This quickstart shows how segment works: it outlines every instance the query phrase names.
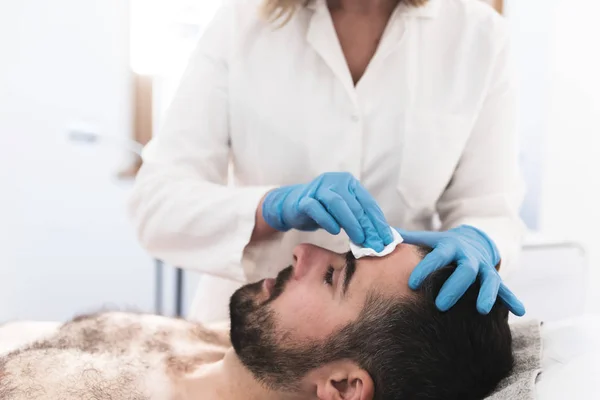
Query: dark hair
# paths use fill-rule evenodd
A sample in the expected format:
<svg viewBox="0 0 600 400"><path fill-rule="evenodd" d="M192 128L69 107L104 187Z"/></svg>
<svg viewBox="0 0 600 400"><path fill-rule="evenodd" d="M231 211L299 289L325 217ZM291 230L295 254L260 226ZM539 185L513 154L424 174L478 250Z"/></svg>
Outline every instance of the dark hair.
<svg viewBox="0 0 600 400"><path fill-rule="evenodd" d="M501 380L510 374L513 367L512 338L508 323L508 309L498 300L488 315L480 315L475 307L480 284L474 283L456 305L446 312L441 312L436 308L435 299L441 287L454 270L455 266L448 266L433 273L424 282L419 290L410 297L391 299L371 295L356 323L347 326L331 338L330 345L356 362L370 374L375 384L375 400L397 400L401 399L422 400L470 400L481 399L490 394Z"/></svg>

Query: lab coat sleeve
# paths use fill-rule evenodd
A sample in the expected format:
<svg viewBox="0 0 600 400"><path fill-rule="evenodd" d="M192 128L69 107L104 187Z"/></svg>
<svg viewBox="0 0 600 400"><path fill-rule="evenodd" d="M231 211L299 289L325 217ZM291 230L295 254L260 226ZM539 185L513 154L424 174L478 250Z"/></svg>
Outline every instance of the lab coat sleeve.
<svg viewBox="0 0 600 400"><path fill-rule="evenodd" d="M524 192L523 181L519 169L516 118L516 93L510 56L508 32L498 40L494 59L490 68L488 87L465 148L449 185L439 200L437 206L443 229L450 229L465 223L483 230L497 245L501 258L500 273L504 278L514 270L524 232L524 226L519 216L519 212Z"/></svg>
<svg viewBox="0 0 600 400"><path fill-rule="evenodd" d="M129 210L142 246L153 256L173 265L243 282L245 278L241 265L243 252L250 239L255 223L255 213L261 199L271 187L249 187L235 188L226 186L230 155L228 117L228 60L230 56L233 26L233 1L219 9L201 37L193 53L158 134L143 150L143 165L137 177L129 204Z"/></svg>

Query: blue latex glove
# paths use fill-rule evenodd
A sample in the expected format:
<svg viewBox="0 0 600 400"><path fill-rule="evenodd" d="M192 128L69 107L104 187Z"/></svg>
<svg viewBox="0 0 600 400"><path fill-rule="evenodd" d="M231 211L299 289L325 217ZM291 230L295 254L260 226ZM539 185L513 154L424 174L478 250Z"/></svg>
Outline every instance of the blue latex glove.
<svg viewBox="0 0 600 400"><path fill-rule="evenodd" d="M496 246L486 234L471 226L463 225L445 232L425 232L397 230L403 237L405 243L426 246L434 249L417 266L413 271L409 280L409 286L413 289L417 289L429 274L454 262L457 264L457 268L443 285L436 300L436 306L442 311L446 311L455 305L473 283L479 277L481 285L477 301L477 310L482 314L488 314L493 306L498 296L513 314L521 317L526 313L523 305L511 291L504 285L495 267L501 260Z"/></svg>
<svg viewBox="0 0 600 400"><path fill-rule="evenodd" d="M391 229L376 201L352 174L341 172L329 172L321 175L309 183L282 187L269 192L264 199L262 211L264 220L273 228L280 231L295 229L306 231L311 231L321 228L334 235L339 234L342 227L355 244L381 251L385 246L393 241Z"/></svg>

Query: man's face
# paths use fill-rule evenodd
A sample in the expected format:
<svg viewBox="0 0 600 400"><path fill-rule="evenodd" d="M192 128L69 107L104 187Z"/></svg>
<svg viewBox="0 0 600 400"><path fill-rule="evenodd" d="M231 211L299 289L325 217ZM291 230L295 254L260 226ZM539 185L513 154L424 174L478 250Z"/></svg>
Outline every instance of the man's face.
<svg viewBox="0 0 600 400"><path fill-rule="evenodd" d="M272 386L289 389L294 379L298 380L311 368L316 367L309 361L315 358L314 353L319 345L336 332L357 319L370 294L392 297L411 296L408 281L411 272L422 258L416 246L401 244L390 255L380 258L366 257L356 261L351 254L341 255L315 246L303 244L294 249L294 263L279 274L276 279L268 279L242 287L231 297L231 340L240 359L257 377Z"/></svg>

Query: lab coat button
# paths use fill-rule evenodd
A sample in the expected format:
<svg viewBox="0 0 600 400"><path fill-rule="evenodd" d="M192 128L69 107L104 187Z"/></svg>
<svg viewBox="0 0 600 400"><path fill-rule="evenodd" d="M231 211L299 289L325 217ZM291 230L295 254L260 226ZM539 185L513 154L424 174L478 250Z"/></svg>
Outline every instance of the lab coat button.
<svg viewBox="0 0 600 400"><path fill-rule="evenodd" d="M360 119L358 115L356 114L352 114L351 116L351 120L354 122L358 122Z"/></svg>

